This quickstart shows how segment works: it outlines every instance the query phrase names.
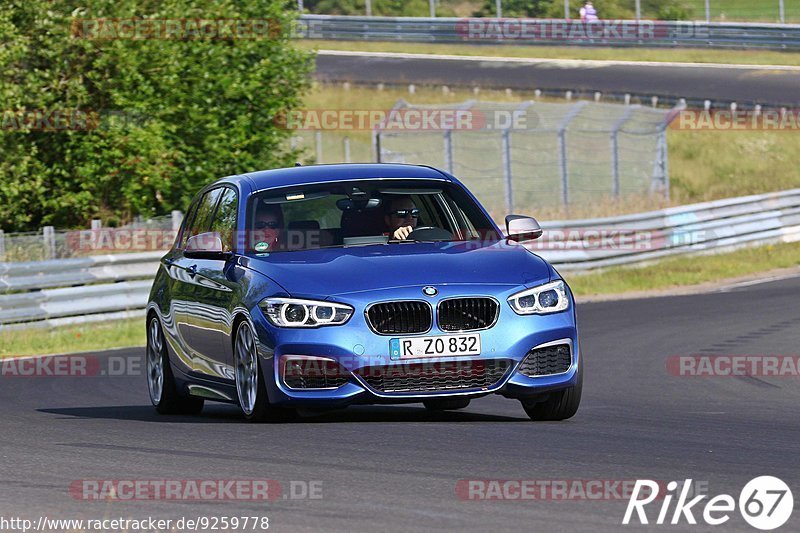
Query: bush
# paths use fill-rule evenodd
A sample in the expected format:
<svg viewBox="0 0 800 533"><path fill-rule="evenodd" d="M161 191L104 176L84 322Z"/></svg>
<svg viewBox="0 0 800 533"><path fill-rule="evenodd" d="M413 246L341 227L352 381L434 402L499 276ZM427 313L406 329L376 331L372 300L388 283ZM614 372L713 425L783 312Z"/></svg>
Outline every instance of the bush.
<svg viewBox="0 0 800 533"><path fill-rule="evenodd" d="M0 69L5 74L0 79L0 194L0 228L9 231L31 230L47 224L63 227L85 226L89 218L128 220L134 215L152 216L183 208L199 187L222 176L294 163L296 155L285 149L288 132L275 125L274 117L299 106L313 66L313 56L291 47L288 30L262 38L238 39L88 39L74 36L76 19L218 19L271 20L285 30L290 27L294 14L283 2L266 0L205 2L186 0L96 0L73 12L73 3L60 0L20 0L0 3ZM19 120L21 111L52 116L55 111L74 117L76 110L88 113L90 126L46 131Z"/></svg>

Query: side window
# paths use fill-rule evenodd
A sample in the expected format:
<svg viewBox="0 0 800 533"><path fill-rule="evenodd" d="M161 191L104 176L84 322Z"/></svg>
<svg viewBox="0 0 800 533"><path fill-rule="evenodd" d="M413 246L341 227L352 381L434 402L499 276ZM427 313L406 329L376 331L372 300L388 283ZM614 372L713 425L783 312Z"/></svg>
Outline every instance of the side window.
<svg viewBox="0 0 800 533"><path fill-rule="evenodd" d="M232 251L235 243L234 238L236 227L237 208L238 206L236 190L225 187L218 205L211 227L211 232L216 232L220 235L223 246L223 251Z"/></svg>
<svg viewBox="0 0 800 533"><path fill-rule="evenodd" d="M184 233L182 241L182 247L184 247L189 237L210 231L212 218L217 202L223 191L221 187L206 192L197 204L193 217Z"/></svg>

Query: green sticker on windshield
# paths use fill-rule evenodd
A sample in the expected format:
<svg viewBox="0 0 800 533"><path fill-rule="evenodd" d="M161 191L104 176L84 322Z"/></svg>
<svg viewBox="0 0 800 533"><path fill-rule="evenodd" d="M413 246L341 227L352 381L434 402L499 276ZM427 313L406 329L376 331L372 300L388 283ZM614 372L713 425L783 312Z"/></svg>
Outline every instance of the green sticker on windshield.
<svg viewBox="0 0 800 533"><path fill-rule="evenodd" d="M254 249L257 252L263 252L267 251L269 247L269 243L265 242L259 242L255 244Z"/></svg>

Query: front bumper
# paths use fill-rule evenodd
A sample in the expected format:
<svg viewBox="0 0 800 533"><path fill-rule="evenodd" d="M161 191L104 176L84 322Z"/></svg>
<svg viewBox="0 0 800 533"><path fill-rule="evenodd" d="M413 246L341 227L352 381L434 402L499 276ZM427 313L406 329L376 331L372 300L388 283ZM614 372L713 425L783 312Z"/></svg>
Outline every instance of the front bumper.
<svg viewBox="0 0 800 533"><path fill-rule="evenodd" d="M476 356L423 358L398 361L390 358L390 339L405 335L379 335L370 329L363 311L369 303L356 298L336 300L354 306L356 311L345 325L305 329L279 328L271 325L258 307L251 314L259 339L259 352L270 403L278 405L315 408L333 408L360 403L407 403L452 396L475 397L496 393L507 397L522 399L571 387L577 383L580 357L577 329L573 304L567 311L546 315L518 316L506 302L506 297L518 289L494 288L491 294L501 302L498 320L493 327L475 332L481 334L481 354ZM568 344L571 354L568 370L555 374L530 377L520 372L520 365L530 350L554 344ZM287 385L287 362L300 361L304 364L338 366L334 381L324 388L294 388ZM487 292L455 287L443 287L437 299L458 296L485 295ZM435 316L432 330L418 336L432 336L453 334L437 329ZM389 374L395 380L375 379L376 372ZM393 299L404 299L403 295L394 294Z"/></svg>

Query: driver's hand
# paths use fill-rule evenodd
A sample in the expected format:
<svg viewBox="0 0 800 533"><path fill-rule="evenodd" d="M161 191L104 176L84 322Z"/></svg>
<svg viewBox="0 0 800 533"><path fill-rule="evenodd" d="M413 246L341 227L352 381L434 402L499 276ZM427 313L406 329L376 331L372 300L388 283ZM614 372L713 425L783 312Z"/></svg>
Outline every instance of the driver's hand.
<svg viewBox="0 0 800 533"><path fill-rule="evenodd" d="M393 238L397 240L405 240L410 234L414 229L410 226L405 226L401 227L394 231Z"/></svg>

